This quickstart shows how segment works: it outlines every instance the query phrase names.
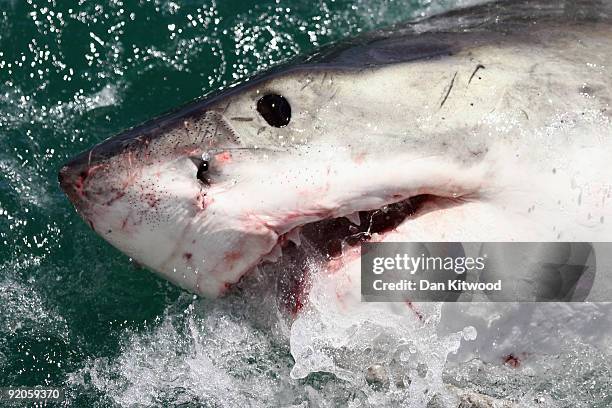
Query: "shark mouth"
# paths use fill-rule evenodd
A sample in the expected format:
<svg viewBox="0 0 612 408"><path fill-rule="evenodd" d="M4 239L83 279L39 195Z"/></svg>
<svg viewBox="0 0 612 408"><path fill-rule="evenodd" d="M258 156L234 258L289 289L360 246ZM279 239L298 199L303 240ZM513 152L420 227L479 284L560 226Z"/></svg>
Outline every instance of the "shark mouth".
<svg viewBox="0 0 612 408"><path fill-rule="evenodd" d="M262 258L259 268L268 269L274 273L282 270L277 288L280 304L295 316L304 306L308 291L310 276L315 270L335 273L349 262L361 256L361 242L382 242L392 232L396 232L401 225L424 214L449 208L460 204L465 200L461 197L451 198L427 194L422 194L400 201L388 204L376 209L355 212L341 217L329 218L301 225L280 236L277 244L271 252Z"/></svg>

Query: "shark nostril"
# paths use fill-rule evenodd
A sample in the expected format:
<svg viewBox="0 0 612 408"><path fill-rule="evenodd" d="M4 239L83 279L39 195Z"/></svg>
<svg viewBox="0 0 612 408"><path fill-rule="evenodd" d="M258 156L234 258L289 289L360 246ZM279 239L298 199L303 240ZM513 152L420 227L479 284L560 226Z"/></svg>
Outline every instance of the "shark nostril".
<svg viewBox="0 0 612 408"><path fill-rule="evenodd" d="M202 156L198 157L191 157L189 158L196 167L196 178L201 181L205 185L209 185L208 172L210 168L210 162L209 155L205 152Z"/></svg>
<svg viewBox="0 0 612 408"><path fill-rule="evenodd" d="M58 173L58 180L60 187L72 202L76 205L82 198L87 196L87 192L85 190L85 181L90 175L89 169L84 169L84 166L79 163L70 163L63 166Z"/></svg>
<svg viewBox="0 0 612 408"><path fill-rule="evenodd" d="M206 183L208 182L206 178L206 174L209 168L209 164L207 160L203 160L199 163L196 175L196 177L203 182Z"/></svg>

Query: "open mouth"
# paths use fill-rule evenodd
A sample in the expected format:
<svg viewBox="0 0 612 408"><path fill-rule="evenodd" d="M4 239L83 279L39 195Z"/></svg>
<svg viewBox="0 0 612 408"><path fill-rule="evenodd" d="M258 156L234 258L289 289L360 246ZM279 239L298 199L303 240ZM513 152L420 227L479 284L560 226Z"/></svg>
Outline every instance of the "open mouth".
<svg viewBox="0 0 612 408"><path fill-rule="evenodd" d="M331 273L361 254L360 243L371 241L382 242L390 232L397 231L402 224L428 213L460 205L466 200L462 197L451 198L427 194L421 194L371 210L357 212L341 217L324 219L302 225L281 236L276 247L261 262L261 267L286 272L280 278L279 299L284 306L295 315L302 308L309 283L309 278L314 269L323 270Z"/></svg>

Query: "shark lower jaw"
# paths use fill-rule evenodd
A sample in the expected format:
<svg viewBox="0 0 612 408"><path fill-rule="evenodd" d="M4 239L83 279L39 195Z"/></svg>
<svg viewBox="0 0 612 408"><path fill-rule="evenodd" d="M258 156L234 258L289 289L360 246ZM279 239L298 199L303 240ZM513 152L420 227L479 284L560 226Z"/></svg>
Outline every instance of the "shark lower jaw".
<svg viewBox="0 0 612 408"><path fill-rule="evenodd" d="M377 208L358 211L336 217L329 217L295 226L289 231L278 235L278 240L273 249L256 262L257 267L288 271L292 275L290 287L282 289L278 295L285 306L294 314L298 312L303 304L303 292L310 275L316 270L334 274L361 255L361 242L384 242L391 234L396 241L398 231L408 227L409 222L423 215L436 211L441 211L461 205L469 199L465 197L448 197L429 194L419 194L400 201L394 201ZM230 290L235 285L229 285Z"/></svg>

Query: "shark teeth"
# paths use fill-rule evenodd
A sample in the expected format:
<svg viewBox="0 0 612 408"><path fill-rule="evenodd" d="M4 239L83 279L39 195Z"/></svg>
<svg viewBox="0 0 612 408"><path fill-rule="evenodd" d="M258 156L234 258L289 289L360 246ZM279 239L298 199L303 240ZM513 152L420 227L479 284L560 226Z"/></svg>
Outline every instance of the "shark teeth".
<svg viewBox="0 0 612 408"><path fill-rule="evenodd" d="M285 236L287 240L292 242L297 246L299 247L301 245L300 228L294 228L294 229L285 234Z"/></svg>
<svg viewBox="0 0 612 408"><path fill-rule="evenodd" d="M272 262L272 263L277 261L282 255L282 251L280 245L276 245L269 253L262 257L262 260L265 261Z"/></svg>
<svg viewBox="0 0 612 408"><path fill-rule="evenodd" d="M345 216L350 222L358 226L360 226L361 222L360 219L358 212L354 212Z"/></svg>
<svg viewBox="0 0 612 408"><path fill-rule="evenodd" d="M282 256L282 248L290 241L294 243L298 248L301 244L301 235L300 237L301 228L297 227L286 233L280 237L278 242L276 246L267 254L260 259L267 262L274 263L279 260Z"/></svg>

